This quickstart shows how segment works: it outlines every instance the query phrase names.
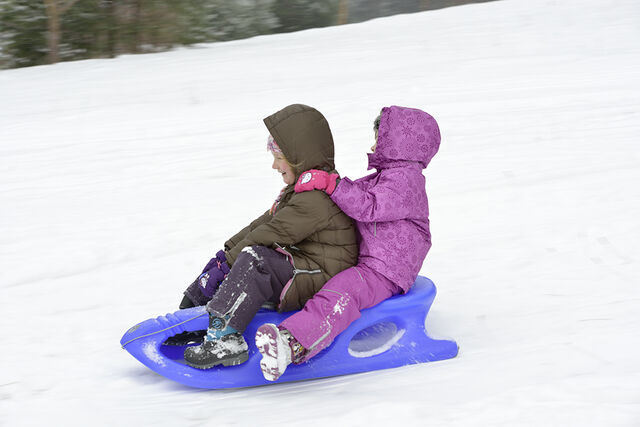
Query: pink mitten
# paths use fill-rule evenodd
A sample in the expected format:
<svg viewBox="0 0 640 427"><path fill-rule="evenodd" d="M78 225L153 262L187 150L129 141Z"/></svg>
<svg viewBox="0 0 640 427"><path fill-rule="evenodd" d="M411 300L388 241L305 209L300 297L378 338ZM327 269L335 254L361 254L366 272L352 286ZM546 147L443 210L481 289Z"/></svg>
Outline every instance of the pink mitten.
<svg viewBox="0 0 640 427"><path fill-rule="evenodd" d="M313 169L302 173L294 187L295 192L297 193L314 190L324 190L329 196L335 190L339 176L338 174L330 174L321 170L313 170Z"/></svg>

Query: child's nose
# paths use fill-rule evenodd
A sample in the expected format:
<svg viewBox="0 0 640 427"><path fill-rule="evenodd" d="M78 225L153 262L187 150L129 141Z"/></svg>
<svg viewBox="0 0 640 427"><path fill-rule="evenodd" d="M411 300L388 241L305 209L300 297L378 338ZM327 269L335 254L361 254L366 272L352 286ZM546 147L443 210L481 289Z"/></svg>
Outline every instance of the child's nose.
<svg viewBox="0 0 640 427"><path fill-rule="evenodd" d="M272 164L272 169L277 169L277 164L275 158Z"/></svg>

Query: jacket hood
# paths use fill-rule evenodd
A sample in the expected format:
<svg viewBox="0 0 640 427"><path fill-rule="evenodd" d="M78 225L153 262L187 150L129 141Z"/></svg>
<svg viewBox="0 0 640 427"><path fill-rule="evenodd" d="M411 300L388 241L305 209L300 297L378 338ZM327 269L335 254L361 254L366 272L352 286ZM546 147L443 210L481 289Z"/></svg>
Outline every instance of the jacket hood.
<svg viewBox="0 0 640 427"><path fill-rule="evenodd" d="M318 169L328 171L334 170L334 144L332 134L327 121L323 115L314 108L301 104L292 104L264 119L264 123L283 153L286 159L293 165L297 177L300 173L310 169Z"/></svg>
<svg viewBox="0 0 640 427"><path fill-rule="evenodd" d="M369 162L368 169L383 169L391 167L399 163L414 162L420 164L422 168L426 168L430 161L437 152L439 148L441 137L438 125L434 118L427 113L417 109L395 106L383 108L381 113L376 152L368 154Z"/></svg>

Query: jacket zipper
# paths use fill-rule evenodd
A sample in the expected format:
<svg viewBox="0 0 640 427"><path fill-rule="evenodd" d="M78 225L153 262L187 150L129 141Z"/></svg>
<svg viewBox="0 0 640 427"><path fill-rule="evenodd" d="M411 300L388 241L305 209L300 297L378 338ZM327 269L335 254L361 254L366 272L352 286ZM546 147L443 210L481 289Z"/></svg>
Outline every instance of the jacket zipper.
<svg viewBox="0 0 640 427"><path fill-rule="evenodd" d="M297 269L294 262L293 257L284 247L280 245L276 241L275 245L280 249L281 253L284 253L289 259L293 267L293 275L291 279L287 283L283 289L280 296L280 302L283 301L293 282L297 274L303 273L310 274L317 274L322 272L322 269L309 270Z"/></svg>

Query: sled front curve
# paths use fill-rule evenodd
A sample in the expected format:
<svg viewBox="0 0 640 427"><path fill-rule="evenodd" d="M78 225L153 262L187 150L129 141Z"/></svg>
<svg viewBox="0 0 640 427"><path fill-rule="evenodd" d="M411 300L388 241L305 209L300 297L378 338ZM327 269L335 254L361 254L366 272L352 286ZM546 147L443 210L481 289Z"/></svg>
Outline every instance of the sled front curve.
<svg viewBox="0 0 640 427"><path fill-rule="evenodd" d="M407 294L393 297L371 308L362 311L361 316L336 338L332 344L306 363L299 365L290 365L277 383L371 371L453 358L457 355L458 347L454 341L433 339L428 336L424 327L426 316L436 294L436 289L432 281L419 275L415 283ZM249 348L249 360L241 365L226 367L221 366L206 370L195 369L185 364L182 356L186 346L171 346L162 344L170 337L183 332L207 329L208 317L204 306L182 310L142 322L129 329L121 339L121 346L146 366L161 375L188 386L201 388L216 389L247 387L274 383L264 379L259 364L261 357L255 346L255 334L258 327L265 323L279 323L292 314L261 310L256 315L243 334Z"/></svg>

